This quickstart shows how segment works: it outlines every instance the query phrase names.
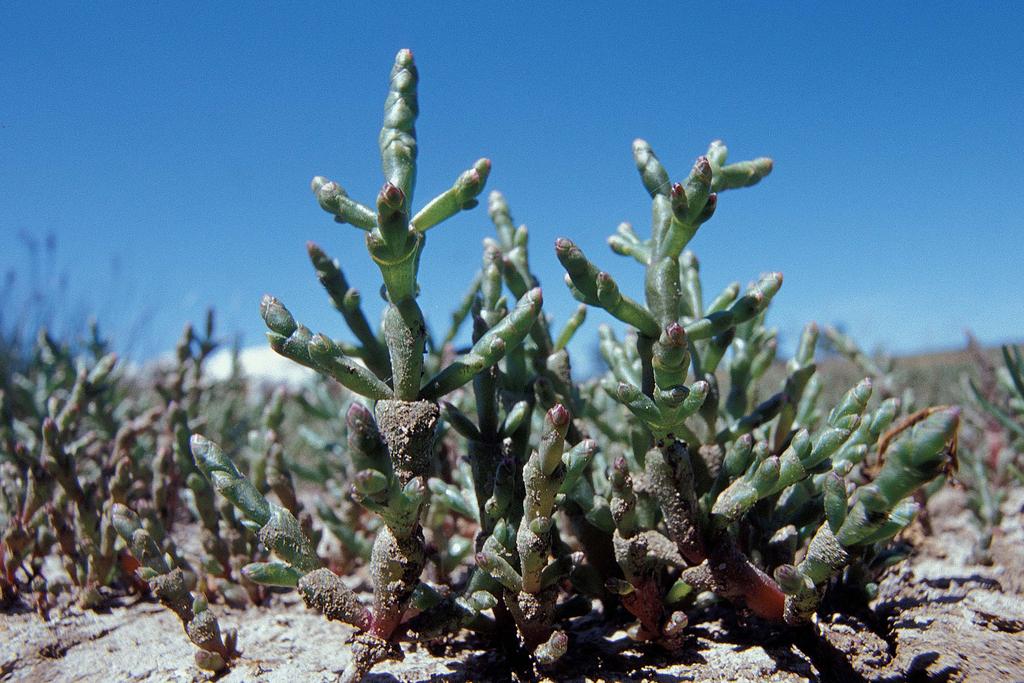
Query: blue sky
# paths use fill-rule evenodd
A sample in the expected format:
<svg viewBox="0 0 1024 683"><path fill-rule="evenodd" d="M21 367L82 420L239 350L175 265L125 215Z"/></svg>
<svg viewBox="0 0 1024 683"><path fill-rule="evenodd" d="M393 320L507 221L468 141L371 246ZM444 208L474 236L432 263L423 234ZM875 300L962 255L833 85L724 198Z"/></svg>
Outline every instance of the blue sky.
<svg viewBox="0 0 1024 683"><path fill-rule="evenodd" d="M649 140L674 178L681 179L711 139L724 138L734 159L766 155L775 158L775 173L755 188L722 195L717 214L694 239L709 296L732 280L747 281L770 269L786 274L770 318L791 341L805 321L840 322L866 346L902 351L959 346L968 327L989 343L1024 336L1022 202L1024 133L1024 9L1018 4L806 3L636 4L420 3L415 9L381 2L369 10L321 3L276 7L264 4L4 3L0 15L0 271L27 269L19 233L56 236L59 261L76 301L96 309L121 336L143 315L146 329L131 345L141 355L172 347L183 323L215 306L225 333L240 331L248 345L262 343L258 301L265 291L277 295L310 327L341 335L341 322L314 279L303 245L311 238L340 260L351 281L368 294L380 285L357 230L336 224L319 209L307 186L318 173L340 181L353 196L370 204L382 181L376 144L390 63L397 48L413 48L421 75L418 204L444 189L479 156L494 162L488 187L505 192L516 220L530 227L533 264L545 287L546 309L561 322L574 307L551 247L555 236L570 236L633 295L642 293L640 267L609 252L603 241L623 219L649 230L649 202L634 169L629 145L636 136ZM438 328L470 279L490 224L482 206L432 231L421 269L422 306ZM591 338L607 315L594 310L582 334Z"/></svg>

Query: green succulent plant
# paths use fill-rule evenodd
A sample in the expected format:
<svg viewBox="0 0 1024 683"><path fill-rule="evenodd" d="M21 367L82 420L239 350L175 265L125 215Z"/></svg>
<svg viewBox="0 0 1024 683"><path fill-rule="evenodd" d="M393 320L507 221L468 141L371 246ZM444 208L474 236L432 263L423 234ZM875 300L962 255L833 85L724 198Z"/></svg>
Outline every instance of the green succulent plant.
<svg viewBox="0 0 1024 683"><path fill-rule="evenodd" d="M443 342L449 343L466 317L473 318L473 347L448 360L431 340L416 300L418 267L427 229L475 204L491 166L482 159L418 213L411 209L416 167L417 74L410 52L401 51L393 68L380 143L385 182L373 209L354 200L336 183L317 176L311 185L323 209L366 233L366 247L381 273L386 301L382 329L375 333L339 266L314 244L308 248L318 277L357 340L355 345L332 340L297 323L279 300L265 296L261 308L272 348L371 401L373 410L356 401L347 409L347 457L355 499L384 522L369 554L374 603L367 609L321 563L292 515L262 498L208 441L192 440L197 464L284 561L250 565L245 574L259 582L298 586L308 603L359 629L345 680L358 680L381 658L399 656L398 634L440 634L464 627L501 632L513 627L540 665L553 664L569 647L564 620L589 611L591 598L620 603L638 619L630 633L677 650L688 620L687 603L708 590L766 619L795 624L809 619L829 583L853 565L870 565L886 542L914 519L913 492L942 471L954 447L959 411L947 408L892 428L900 407L894 398L870 407L872 382L858 383L826 414L817 404L814 357L817 327L807 326L780 390L764 397L759 382L778 351L775 332L765 327L766 310L782 284L781 273L766 274L744 291L735 283L709 302L703 299L698 260L685 247L717 208L719 192L755 185L772 171L771 159L727 164L727 147L715 141L683 181L674 184L646 141L634 142L634 158L652 202L652 235L644 240L626 223L608 241L613 250L642 264L644 301L631 299L569 239L554 245L571 293L584 304L557 336L552 335L527 255L528 231L514 226L504 197L493 192L488 207L498 237L485 239L483 263ZM599 383L574 383L565 346L584 320L587 307L602 308L631 329L624 341L602 328L600 349L611 370ZM450 557L475 559L464 583L440 589L420 580L426 564L423 523L438 538L452 515L476 525L475 554L465 555L470 538L445 547ZM423 611L399 629L411 606ZM463 458L444 460L445 443Z"/></svg>
<svg viewBox="0 0 1024 683"><path fill-rule="evenodd" d="M311 184L318 203L337 220L363 232L369 257L380 272L384 305L379 328L337 262L315 243L306 246L315 274L355 340L338 340L300 324L280 300L268 295L259 303L271 348L320 375L318 384L263 393L237 373L221 384L206 380L203 365L217 345L211 317L202 334L187 326L172 366L148 393L121 376L101 343L90 362L79 368L61 346L43 337L31 375L0 391L2 598L45 587L44 557L60 552L82 604L96 606L112 591L150 593L179 616L202 669L221 672L241 658L234 631L221 631L210 603L263 603L273 591L296 590L309 607L356 630L341 680L361 681L379 661L403 657L402 640L427 641L469 629L492 637L506 655L552 668L572 646L572 619L600 611L611 633L627 613L629 636L675 652L685 647L688 624L708 601L721 600L780 627L808 622L831 586L842 581L869 591L878 570L898 557L889 542L916 517L919 493L955 462L960 410L951 406L912 411L879 367L839 333L825 330L835 346L871 375L826 406L814 358L820 331L807 325L779 384L766 379L777 360L779 334L767 325L768 308L784 282L780 273L763 274L744 289L737 281L708 299L690 241L715 214L721 192L756 185L773 171L769 158L729 164L726 145L714 141L683 179L675 183L647 142L633 142L634 159L653 211L649 237L622 223L607 243L643 268L636 287L622 286L566 237L554 242L569 290L581 305L557 330L548 315L529 256L530 230L514 223L506 197L493 191L486 200L493 231L442 336L434 334L419 305L419 268L428 230L478 203L492 165L480 158L442 193L415 211L417 74L411 51L401 50L392 68L379 143L384 182L373 204L359 203L336 182L317 176ZM574 377L568 347L594 307L621 323L619 331L602 324L597 341L608 371L587 382ZM194 525L202 543L196 558L182 556L168 530L183 522ZM373 594L361 595L343 574L365 567ZM1007 356L1012 388L1021 393L1019 354ZM1012 399L993 414L1011 424L1020 400ZM453 343L468 320L471 344L457 352Z"/></svg>

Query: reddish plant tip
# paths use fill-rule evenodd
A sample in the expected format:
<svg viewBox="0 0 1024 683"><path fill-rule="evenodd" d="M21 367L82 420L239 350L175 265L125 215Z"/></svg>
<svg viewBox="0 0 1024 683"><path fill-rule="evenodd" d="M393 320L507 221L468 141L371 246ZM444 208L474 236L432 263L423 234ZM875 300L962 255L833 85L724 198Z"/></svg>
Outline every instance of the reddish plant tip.
<svg viewBox="0 0 1024 683"><path fill-rule="evenodd" d="M698 175L700 175L702 180L710 182L712 174L712 168L707 156L702 156L697 158L694 168Z"/></svg>
<svg viewBox="0 0 1024 683"><path fill-rule="evenodd" d="M705 205L705 211L712 211L716 208L717 204L717 193L711 193L708 197L707 201Z"/></svg>
<svg viewBox="0 0 1024 683"><path fill-rule="evenodd" d="M680 401L684 400L689 394L689 389L682 385L675 385L662 393L673 400Z"/></svg>
<svg viewBox="0 0 1024 683"><path fill-rule="evenodd" d="M557 404L548 411L548 415L551 422L556 428L568 425L570 418L568 410L561 404Z"/></svg>
<svg viewBox="0 0 1024 683"><path fill-rule="evenodd" d="M685 197L685 191L681 183L676 182L672 185L671 190L672 199L676 199L680 197Z"/></svg>
<svg viewBox="0 0 1024 683"><path fill-rule="evenodd" d="M563 253L567 253L575 246L572 241L566 238L557 238L555 241L555 246L556 252Z"/></svg>
<svg viewBox="0 0 1024 683"><path fill-rule="evenodd" d="M665 329L667 339L670 344L674 346L682 346L686 341L686 335L685 328L677 322L671 322Z"/></svg>
<svg viewBox="0 0 1024 683"><path fill-rule="evenodd" d="M628 464L623 456L619 456L614 460L613 466L616 471L624 473L628 473Z"/></svg>
<svg viewBox="0 0 1024 683"><path fill-rule="evenodd" d="M379 200L382 204L390 208L399 208L404 201L404 194L400 188L390 183L386 183L380 191Z"/></svg>

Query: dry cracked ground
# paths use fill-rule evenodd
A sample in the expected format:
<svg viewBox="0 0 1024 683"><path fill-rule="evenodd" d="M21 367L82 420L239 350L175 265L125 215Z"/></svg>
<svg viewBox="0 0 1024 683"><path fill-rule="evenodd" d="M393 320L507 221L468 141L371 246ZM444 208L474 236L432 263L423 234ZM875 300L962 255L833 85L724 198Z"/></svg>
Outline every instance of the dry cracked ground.
<svg viewBox="0 0 1024 683"><path fill-rule="evenodd" d="M975 534L960 491L946 490L930 503L932 534L919 540L913 556L884 575L877 597L866 610L827 613L812 627L797 632L751 621L738 621L731 610L713 606L693 616L688 649L673 659L653 649L640 649L621 632L608 636L597 617L580 618L572 624L570 653L554 668L539 677L561 681L872 681L973 681L988 683L1024 681L1024 491L1016 491L1006 503L1004 524L995 534L992 565L975 564L970 560ZM0 681L185 682L204 679L191 664L192 651L175 616L152 602L127 597L103 612L64 611L45 622L27 608L0 613ZM325 621L285 594L269 607L232 610L216 605L222 624L238 626L243 657L221 681L334 681L347 662L349 627ZM493 681L530 679L531 672L515 672L495 654L494 644L468 637L426 647L406 647L405 661L379 664L368 681Z"/></svg>

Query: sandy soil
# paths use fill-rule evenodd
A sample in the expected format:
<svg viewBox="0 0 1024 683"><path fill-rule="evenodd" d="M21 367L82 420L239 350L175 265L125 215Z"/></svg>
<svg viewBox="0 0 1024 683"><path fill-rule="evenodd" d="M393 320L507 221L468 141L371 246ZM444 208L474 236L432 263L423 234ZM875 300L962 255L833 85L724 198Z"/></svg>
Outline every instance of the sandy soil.
<svg viewBox="0 0 1024 683"><path fill-rule="evenodd" d="M639 649L622 631L609 636L598 614L575 620L570 629L571 649L556 668L539 673L542 678L561 681L873 681L973 681L988 683L1024 681L1024 492L1018 491L1006 504L1006 518L993 544L994 565L973 564L970 553L974 536L960 493L948 489L930 503L934 533L919 542L915 555L886 574L869 609L852 610L849 603L837 598L816 624L803 630L780 629L755 621L738 619L730 608L715 606L691 616L689 648L674 660L654 649ZM83 612L71 608L44 621L28 608L16 606L0 615L0 681L97 682L117 681L178 682L204 680L192 663L192 649L175 616L156 604L130 597L112 600L105 612ZM292 594L278 596L269 607L234 610L215 604L222 625L238 627L242 658L221 681L334 681L346 663L351 629L306 610ZM368 681L496 681L529 678L532 672L510 672L510 665L498 657L495 645L467 636L426 647L407 644L405 661L379 664Z"/></svg>

